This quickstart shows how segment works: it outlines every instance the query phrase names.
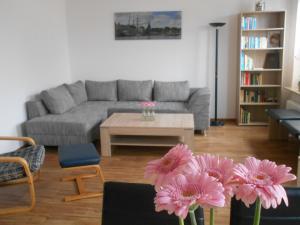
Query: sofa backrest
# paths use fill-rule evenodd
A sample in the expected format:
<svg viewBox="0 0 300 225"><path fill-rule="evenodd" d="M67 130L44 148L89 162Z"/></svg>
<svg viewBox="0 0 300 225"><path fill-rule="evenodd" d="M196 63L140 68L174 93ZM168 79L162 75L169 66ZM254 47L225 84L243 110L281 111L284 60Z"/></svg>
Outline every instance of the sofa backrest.
<svg viewBox="0 0 300 225"><path fill-rule="evenodd" d="M91 81L87 80L84 85L83 81L78 81L72 84L67 84L61 85L55 88L52 88L42 92L44 95L49 92L53 95L57 95L55 99L51 98L51 105L46 98L27 102L26 105L28 117L30 119L46 115L55 111L56 114L63 113L69 110L75 106L86 101L146 101L169 102L186 102L189 98L197 89L189 88L188 81L165 82L148 80L140 81L123 80L111 81L106 81L102 82L98 81ZM73 99L72 103L68 105L69 107L61 111L61 110L56 111L47 107L55 105L55 100L59 104L62 99L65 106L66 97L59 98L60 94L54 91L59 88L65 88Z"/></svg>
<svg viewBox="0 0 300 225"><path fill-rule="evenodd" d="M34 100L26 102L26 104L27 116L29 120L34 118L44 116L48 114L49 113L43 102L40 100Z"/></svg>

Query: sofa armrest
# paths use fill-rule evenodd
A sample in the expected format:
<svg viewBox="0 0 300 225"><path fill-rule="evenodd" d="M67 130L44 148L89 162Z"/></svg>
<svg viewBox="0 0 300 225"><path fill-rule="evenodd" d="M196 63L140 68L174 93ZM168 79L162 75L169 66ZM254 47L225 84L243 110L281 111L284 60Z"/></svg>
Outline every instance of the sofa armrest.
<svg viewBox="0 0 300 225"><path fill-rule="evenodd" d="M191 93L189 98L187 102L187 106L188 110L194 114L195 128L196 130L200 130L204 131L205 130L209 127L210 105L210 92L208 88L193 88L195 89L191 89Z"/></svg>

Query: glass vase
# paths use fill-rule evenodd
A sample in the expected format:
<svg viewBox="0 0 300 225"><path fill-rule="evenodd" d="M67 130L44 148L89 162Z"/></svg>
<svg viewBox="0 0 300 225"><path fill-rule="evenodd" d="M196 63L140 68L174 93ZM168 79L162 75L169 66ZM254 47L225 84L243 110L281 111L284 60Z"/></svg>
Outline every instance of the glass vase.
<svg viewBox="0 0 300 225"><path fill-rule="evenodd" d="M144 107L143 110L142 114L143 120L147 121L151 121L155 120L155 112L154 107Z"/></svg>

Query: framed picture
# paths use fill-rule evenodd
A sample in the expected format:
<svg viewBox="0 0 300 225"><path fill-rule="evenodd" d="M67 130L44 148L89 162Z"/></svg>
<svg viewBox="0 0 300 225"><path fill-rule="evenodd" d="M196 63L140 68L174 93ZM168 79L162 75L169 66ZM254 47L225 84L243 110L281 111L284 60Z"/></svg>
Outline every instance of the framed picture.
<svg viewBox="0 0 300 225"><path fill-rule="evenodd" d="M281 32L276 31L272 32L274 31L270 31L269 33L268 31L268 46L269 48L280 47L281 43Z"/></svg>
<svg viewBox="0 0 300 225"><path fill-rule="evenodd" d="M181 23L182 15L181 11L156 11L154 12L131 12L115 13L114 17L115 31L115 40L142 40L165 39L181 39Z"/></svg>

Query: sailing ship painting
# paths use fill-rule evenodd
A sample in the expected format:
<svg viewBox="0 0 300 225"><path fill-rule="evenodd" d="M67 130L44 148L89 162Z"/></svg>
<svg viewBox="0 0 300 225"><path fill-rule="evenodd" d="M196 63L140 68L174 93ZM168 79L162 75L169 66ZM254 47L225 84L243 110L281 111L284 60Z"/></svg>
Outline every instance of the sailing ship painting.
<svg viewBox="0 0 300 225"><path fill-rule="evenodd" d="M144 40L151 39L149 40L158 39L181 39L181 21L182 15L181 11L157 11L153 12L133 12L115 13L114 19L115 25L115 40Z"/></svg>

